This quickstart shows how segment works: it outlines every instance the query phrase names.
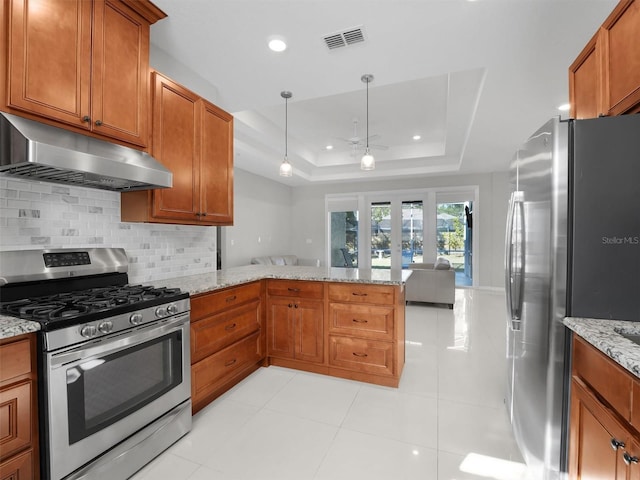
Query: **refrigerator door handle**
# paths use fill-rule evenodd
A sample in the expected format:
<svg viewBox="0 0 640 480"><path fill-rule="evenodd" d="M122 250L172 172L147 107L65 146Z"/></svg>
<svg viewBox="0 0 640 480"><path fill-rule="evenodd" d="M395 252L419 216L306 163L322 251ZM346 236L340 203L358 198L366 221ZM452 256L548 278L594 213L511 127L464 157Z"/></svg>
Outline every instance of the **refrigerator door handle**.
<svg viewBox="0 0 640 480"><path fill-rule="evenodd" d="M514 330L520 330L520 322L522 311L522 294L524 278L524 244L523 240L524 236L524 197L523 192L519 191L512 192L509 204L509 209L507 221L507 227L505 261L506 265L505 272L505 276L507 308L511 321L511 328Z"/></svg>

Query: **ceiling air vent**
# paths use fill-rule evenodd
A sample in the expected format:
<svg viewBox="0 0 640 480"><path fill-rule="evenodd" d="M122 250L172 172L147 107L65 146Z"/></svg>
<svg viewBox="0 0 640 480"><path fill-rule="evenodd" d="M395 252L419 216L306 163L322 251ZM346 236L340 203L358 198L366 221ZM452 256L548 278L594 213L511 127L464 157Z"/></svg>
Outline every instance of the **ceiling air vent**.
<svg viewBox="0 0 640 480"><path fill-rule="evenodd" d="M323 38L327 46L330 50L351 45L365 41L363 28L360 26L347 29L343 31L323 36Z"/></svg>

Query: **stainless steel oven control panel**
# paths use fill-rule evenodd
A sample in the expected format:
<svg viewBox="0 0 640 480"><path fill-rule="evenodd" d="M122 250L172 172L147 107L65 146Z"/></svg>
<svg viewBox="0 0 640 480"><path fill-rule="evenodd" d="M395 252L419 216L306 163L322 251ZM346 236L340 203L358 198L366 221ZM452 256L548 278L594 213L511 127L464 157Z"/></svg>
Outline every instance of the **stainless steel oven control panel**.
<svg viewBox="0 0 640 480"><path fill-rule="evenodd" d="M45 333L45 351L52 351L79 343L88 341L127 330L189 311L191 301L187 298L158 306L154 306L143 309L73 326L51 331Z"/></svg>

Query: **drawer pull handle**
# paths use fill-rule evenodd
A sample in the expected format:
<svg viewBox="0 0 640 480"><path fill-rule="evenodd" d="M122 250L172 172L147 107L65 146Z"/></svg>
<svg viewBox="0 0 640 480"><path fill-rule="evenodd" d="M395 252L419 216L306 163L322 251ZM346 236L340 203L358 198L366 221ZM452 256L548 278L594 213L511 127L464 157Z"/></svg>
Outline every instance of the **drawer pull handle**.
<svg viewBox="0 0 640 480"><path fill-rule="evenodd" d="M231 360L226 362L224 365L226 366L224 367L228 367L231 366L235 364L237 360L235 358Z"/></svg>
<svg viewBox="0 0 640 480"><path fill-rule="evenodd" d="M237 325L238 324L234 323L233 324L225 326L225 330L228 331L230 331L234 329Z"/></svg>
<svg viewBox="0 0 640 480"><path fill-rule="evenodd" d="M359 357L361 358L365 358L369 355L365 353L363 353L353 352L353 356Z"/></svg>
<svg viewBox="0 0 640 480"><path fill-rule="evenodd" d="M368 323L368 320L364 319L364 320L353 318L355 319L352 319L353 322L358 323L364 323L364 324Z"/></svg>
<svg viewBox="0 0 640 480"><path fill-rule="evenodd" d="M290 287L289 286L288 291L293 292L300 292L300 289L298 288L294 288Z"/></svg>
<svg viewBox="0 0 640 480"><path fill-rule="evenodd" d="M638 464L640 460L639 461L638 457L629 455L627 452L624 452L623 457L624 463L628 466L629 466L633 463Z"/></svg>
<svg viewBox="0 0 640 480"><path fill-rule="evenodd" d="M352 292L352 295L355 296L365 297L369 295L366 293L362 293Z"/></svg>
<svg viewBox="0 0 640 480"><path fill-rule="evenodd" d="M229 303L235 301L237 297L238 296L234 295L226 298L226 302Z"/></svg>
<svg viewBox="0 0 640 480"><path fill-rule="evenodd" d="M624 442L622 442L614 438L612 438L610 442L611 448L615 451L619 450L617 449L620 448L624 448L625 446Z"/></svg>

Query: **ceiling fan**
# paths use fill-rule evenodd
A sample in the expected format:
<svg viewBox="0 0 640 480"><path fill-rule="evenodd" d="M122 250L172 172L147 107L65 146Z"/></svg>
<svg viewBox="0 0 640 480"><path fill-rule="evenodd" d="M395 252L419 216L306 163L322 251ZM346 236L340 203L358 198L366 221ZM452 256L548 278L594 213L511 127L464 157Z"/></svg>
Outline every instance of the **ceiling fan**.
<svg viewBox="0 0 640 480"><path fill-rule="evenodd" d="M358 150L365 147L367 143L367 137L359 137L357 131L358 119L354 117L353 121L354 129L354 133L352 137L348 138L342 138L338 137L338 139L346 143L350 146L352 151L350 155L355 156ZM375 139L380 138L380 134L375 134L368 137L370 149L386 150L390 147L384 145L376 144L371 144L370 142Z"/></svg>

